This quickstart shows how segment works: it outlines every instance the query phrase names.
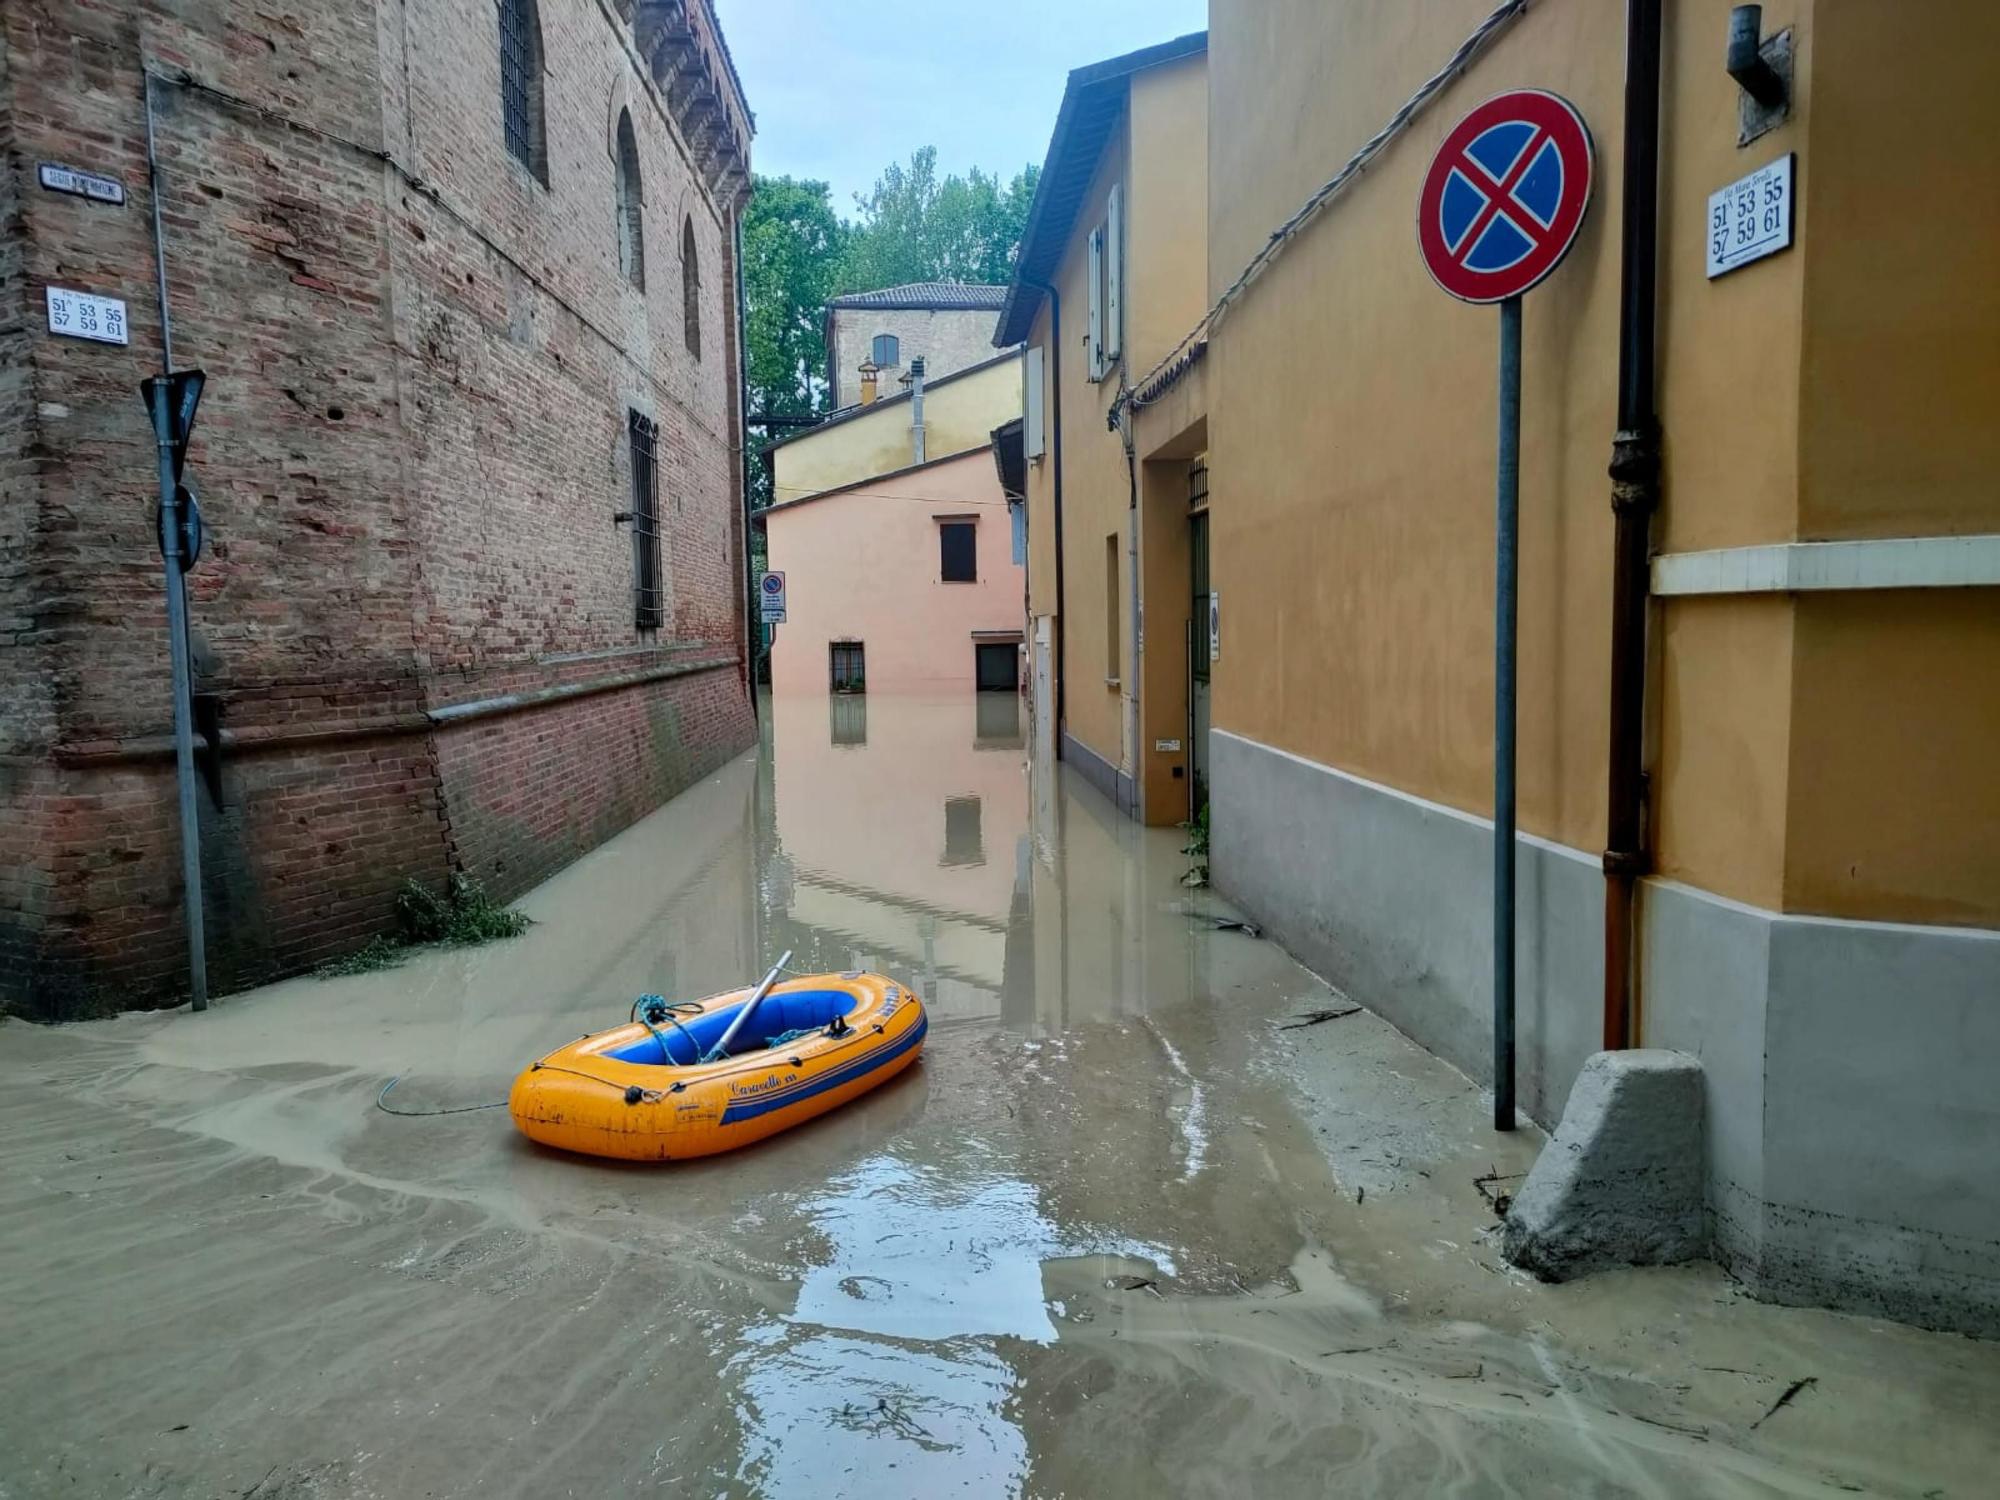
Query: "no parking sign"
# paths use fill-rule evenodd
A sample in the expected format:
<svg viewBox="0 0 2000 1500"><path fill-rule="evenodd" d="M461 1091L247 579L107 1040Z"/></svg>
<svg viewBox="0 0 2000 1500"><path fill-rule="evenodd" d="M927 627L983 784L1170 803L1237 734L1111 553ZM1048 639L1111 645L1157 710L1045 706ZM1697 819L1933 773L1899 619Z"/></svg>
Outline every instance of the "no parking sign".
<svg viewBox="0 0 2000 1500"><path fill-rule="evenodd" d="M1419 203L1419 239L1426 267L1441 289L1465 302L1492 303L1523 295L1557 268L1580 229L1591 194L1594 163L1589 133L1579 112L1561 97L1535 89L1501 94L1476 107L1445 137L1427 175Z"/></svg>
<svg viewBox="0 0 2000 1500"><path fill-rule="evenodd" d="M784 623L786 619L786 582L784 573L767 571L760 575L758 588L760 605L760 621L766 624Z"/></svg>
<svg viewBox="0 0 2000 1500"><path fill-rule="evenodd" d="M1426 175L1418 205L1418 239L1426 269L1442 290L1464 302L1500 304L1496 511L1493 1003L1494 1124L1504 1132L1515 1125L1515 1016L1516 674L1518 605L1518 509L1522 296L1554 271L1573 244L1589 205L1594 167L1589 131L1580 113L1562 97L1541 90L1514 90L1477 105L1447 133Z"/></svg>

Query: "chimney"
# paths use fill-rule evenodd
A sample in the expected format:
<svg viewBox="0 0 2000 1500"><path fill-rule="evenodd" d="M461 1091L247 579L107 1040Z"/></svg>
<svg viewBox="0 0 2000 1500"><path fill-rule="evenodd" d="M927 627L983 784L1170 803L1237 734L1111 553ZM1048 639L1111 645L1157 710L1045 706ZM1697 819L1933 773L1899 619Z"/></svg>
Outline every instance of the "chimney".
<svg viewBox="0 0 2000 1500"><path fill-rule="evenodd" d="M913 356L910 363L911 413L912 450L914 463L921 465L926 461L926 434L924 420L924 397L925 359L921 356Z"/></svg>
<svg viewBox="0 0 2000 1500"><path fill-rule="evenodd" d="M877 379L879 367L871 360L865 358L859 367L861 383L860 405L871 406L877 400Z"/></svg>

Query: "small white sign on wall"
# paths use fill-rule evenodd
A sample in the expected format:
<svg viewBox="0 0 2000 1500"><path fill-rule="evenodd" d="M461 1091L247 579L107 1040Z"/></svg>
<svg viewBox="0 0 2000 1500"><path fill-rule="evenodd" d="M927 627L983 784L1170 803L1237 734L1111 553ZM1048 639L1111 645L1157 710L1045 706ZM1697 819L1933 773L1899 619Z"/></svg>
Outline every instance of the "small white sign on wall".
<svg viewBox="0 0 2000 1500"><path fill-rule="evenodd" d="M785 573L776 571L767 571L760 576L759 583L760 621L766 624L786 623L787 619L787 595Z"/></svg>
<svg viewBox="0 0 2000 1500"><path fill-rule="evenodd" d="M1213 591L1208 594L1208 621L1209 659L1211 663L1219 659L1220 649L1220 618L1219 591Z"/></svg>
<svg viewBox="0 0 2000 1500"><path fill-rule="evenodd" d="M1793 241L1793 186L1795 155L1789 153L1710 196L1708 208L1707 231L1707 275L1710 280L1789 247Z"/></svg>
<svg viewBox="0 0 2000 1500"><path fill-rule="evenodd" d="M50 333L63 336L121 345L129 344L126 316L126 304L122 300L48 285L46 292L47 326Z"/></svg>
<svg viewBox="0 0 2000 1500"><path fill-rule="evenodd" d="M55 163L43 162L38 165L38 178L41 186L51 191L73 195L113 205L123 205L126 200L124 186L116 179L85 172Z"/></svg>

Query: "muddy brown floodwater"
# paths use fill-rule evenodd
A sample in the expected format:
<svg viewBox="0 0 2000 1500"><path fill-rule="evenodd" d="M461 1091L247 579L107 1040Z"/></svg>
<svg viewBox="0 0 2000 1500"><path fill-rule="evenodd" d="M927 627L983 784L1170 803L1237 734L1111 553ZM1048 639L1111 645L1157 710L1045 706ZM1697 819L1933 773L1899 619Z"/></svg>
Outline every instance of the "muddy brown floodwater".
<svg viewBox="0 0 2000 1500"><path fill-rule="evenodd" d="M1615 1274L1555 1289L1514 1274L1496 1256L1489 1199L1528 1168L1539 1138L1494 1136L1477 1089L1367 1012L1288 1030L1294 1018L1346 1004L1268 942L1215 925L1227 904L1184 886L1178 835L1134 828L1072 774L1030 767L1012 698L777 702L762 746L526 897L528 936L359 978L294 981L222 1000L207 1015L149 1014L59 1029L0 1027L0 1498L53 1496L1074 1496L1994 1494L2000 1459L2000 1346L1749 1300L1712 1267ZM390 1077L396 1108L439 1111L497 1100L526 1059L623 1016L639 992L698 995L746 982L788 946L799 969L876 967L920 989L935 1017L923 1064L848 1108L736 1156L646 1169L565 1157L528 1145L498 1109L398 1118L375 1107Z"/></svg>

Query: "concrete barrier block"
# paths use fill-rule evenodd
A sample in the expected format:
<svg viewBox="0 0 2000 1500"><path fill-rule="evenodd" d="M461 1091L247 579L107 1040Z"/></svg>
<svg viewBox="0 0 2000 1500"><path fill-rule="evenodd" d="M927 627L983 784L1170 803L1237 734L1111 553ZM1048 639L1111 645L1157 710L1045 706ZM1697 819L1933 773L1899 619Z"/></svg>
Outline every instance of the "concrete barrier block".
<svg viewBox="0 0 2000 1500"><path fill-rule="evenodd" d="M1683 1052L1644 1050L1594 1053L1585 1063L1570 1092L1562 1121L1511 1205L1502 1235L1506 1259L1548 1280L1561 1281L1620 1265L1661 1264L1697 1258L1706 1253L1703 1175L1703 1080L1700 1060Z"/></svg>

